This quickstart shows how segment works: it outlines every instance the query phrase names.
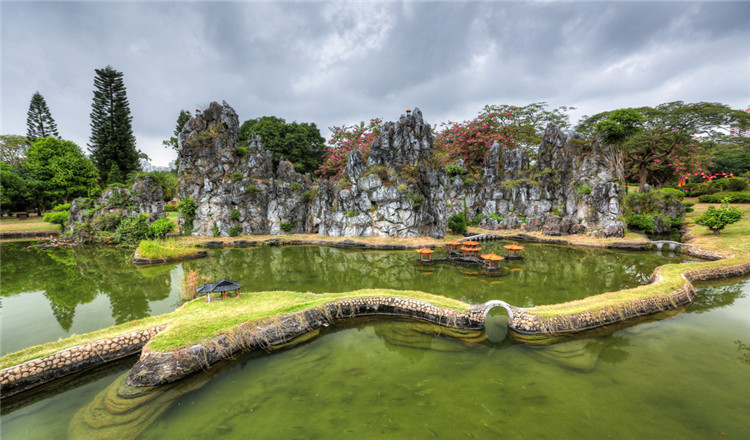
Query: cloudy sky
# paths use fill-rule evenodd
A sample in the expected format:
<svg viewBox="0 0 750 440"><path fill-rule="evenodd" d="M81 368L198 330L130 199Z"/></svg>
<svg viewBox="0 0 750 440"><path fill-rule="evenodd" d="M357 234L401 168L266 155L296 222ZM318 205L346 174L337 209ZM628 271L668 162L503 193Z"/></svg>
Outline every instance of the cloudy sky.
<svg viewBox="0 0 750 440"><path fill-rule="evenodd" d="M582 115L629 106L655 105L671 101L713 101L744 109L750 102L750 2L464 2L66 2L0 2L2 45L2 107L0 134L26 134L26 114L32 94L37 90L45 97L62 136L87 149L95 69L110 65L124 74L138 148L148 154L156 165L165 165L177 155L160 144L171 136L179 110L202 108L212 101L226 100L244 120L272 114L292 121L316 123L325 137L331 125L351 124L377 116L394 121L406 108L420 107L429 123L473 118L485 104L523 105L544 100L553 106L574 106L573 123Z"/></svg>

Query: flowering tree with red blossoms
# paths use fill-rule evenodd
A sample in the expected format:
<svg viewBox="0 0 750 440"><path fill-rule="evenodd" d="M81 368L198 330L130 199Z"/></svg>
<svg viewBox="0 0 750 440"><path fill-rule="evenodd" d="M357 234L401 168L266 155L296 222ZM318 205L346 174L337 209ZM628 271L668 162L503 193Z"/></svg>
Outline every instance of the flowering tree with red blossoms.
<svg viewBox="0 0 750 440"><path fill-rule="evenodd" d="M441 123L435 130L435 146L437 150L437 155L443 165L453 164L461 158L464 162L464 166L470 176L477 177L483 165L484 157L487 152L496 141L502 146L509 148L515 148L515 141L508 128L503 122L512 115L510 111L504 112L487 105L476 118L470 121Z"/></svg>
<svg viewBox="0 0 750 440"><path fill-rule="evenodd" d="M348 157L354 149L360 149L366 162L372 143L380 137L380 133L382 121L382 118L374 118L366 125L363 120L358 125L346 126L347 125L339 126L329 127L332 133L332 137L328 142L330 146L324 153L323 162L315 173L317 175L322 178L330 178L336 176L340 176L345 168Z"/></svg>

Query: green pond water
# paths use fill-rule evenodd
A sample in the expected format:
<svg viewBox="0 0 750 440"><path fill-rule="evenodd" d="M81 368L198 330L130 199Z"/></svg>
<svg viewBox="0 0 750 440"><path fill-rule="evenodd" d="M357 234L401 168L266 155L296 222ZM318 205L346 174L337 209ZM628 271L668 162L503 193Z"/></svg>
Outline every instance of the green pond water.
<svg viewBox="0 0 750 440"><path fill-rule="evenodd" d="M0 428L3 439L97 438L187 439L216 438L308 439L323 438L659 438L750 438L750 283L746 278L699 285L697 300L685 310L547 346L527 346L514 341L507 335L505 311L494 309L485 332L466 341L445 335L446 331L432 325L398 320L358 320L331 326L311 341L275 353L248 353L171 386L136 394L121 385L135 357L3 401ZM415 264L415 252L377 252L310 247L267 247L211 251L208 259L139 269L127 263L127 252L101 247L26 251L25 244L5 243L1 246L2 352L174 309L181 303L177 289L183 270L197 268L209 277L239 280L244 292L262 290L342 291L370 287L424 290L476 303L498 298L521 307L558 302L644 283L657 265L680 260L649 253L632 253L527 245L526 261L508 263L504 277L488 277L469 267ZM500 248L503 243L493 243L484 248Z"/></svg>

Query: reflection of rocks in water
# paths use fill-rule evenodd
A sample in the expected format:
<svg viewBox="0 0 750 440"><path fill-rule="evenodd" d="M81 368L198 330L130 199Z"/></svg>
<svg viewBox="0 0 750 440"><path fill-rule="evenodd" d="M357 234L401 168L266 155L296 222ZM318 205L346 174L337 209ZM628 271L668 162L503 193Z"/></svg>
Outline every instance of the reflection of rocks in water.
<svg viewBox="0 0 750 440"><path fill-rule="evenodd" d="M486 340L486 333L481 330L465 330L442 327L431 323L409 321L389 320L388 322L375 324L374 329L376 335L385 341L388 348L393 351L407 354L411 358L415 353L414 349L429 350L447 352L464 350ZM441 338L436 336L447 336L447 338Z"/></svg>
<svg viewBox="0 0 750 440"><path fill-rule="evenodd" d="M222 362L207 372L193 375L177 383L149 388L136 388L127 385L126 381L129 371L120 376L108 387L96 395L92 401L78 411L71 421L68 430L68 438L105 440L110 439L124 440L136 438L158 419L160 415L170 407L172 401L185 394L201 387L211 378L234 364L230 362Z"/></svg>
<svg viewBox="0 0 750 440"><path fill-rule="evenodd" d="M575 371L588 373L594 370L604 345L589 345L589 341L585 340L574 340L572 341L544 346L529 346L524 349L524 353L528 354L537 360L547 363L555 364L563 368Z"/></svg>
<svg viewBox="0 0 750 440"><path fill-rule="evenodd" d="M750 345L746 344L740 340L733 341L737 345L737 349L740 354L738 357L738 359L747 365L750 365Z"/></svg>
<svg viewBox="0 0 750 440"><path fill-rule="evenodd" d="M587 349L591 351L599 354L599 358L604 362L610 364L616 364L626 360L629 356L629 352L625 349L630 346L630 341L627 337L619 336L608 336L610 337L592 339L587 344Z"/></svg>

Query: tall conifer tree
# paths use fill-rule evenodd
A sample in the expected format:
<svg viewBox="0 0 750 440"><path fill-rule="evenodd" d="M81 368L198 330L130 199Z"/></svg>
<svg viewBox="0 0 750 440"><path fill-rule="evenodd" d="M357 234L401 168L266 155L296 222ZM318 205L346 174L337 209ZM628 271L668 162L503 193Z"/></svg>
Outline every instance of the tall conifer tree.
<svg viewBox="0 0 750 440"><path fill-rule="evenodd" d="M59 136L56 124L52 117L49 109L43 96L38 91L33 94L31 99L29 109L27 113L27 137L29 145L38 139L52 136L58 138Z"/></svg>
<svg viewBox="0 0 750 440"><path fill-rule="evenodd" d="M132 120L122 74L110 66L103 69L95 69L96 75L94 82L95 88L91 116L91 127L92 131L89 146L91 156L104 182L108 182L108 176L113 169L117 169L122 176L126 176L133 171L140 169L139 158L139 152L136 148L136 142L132 128Z"/></svg>

